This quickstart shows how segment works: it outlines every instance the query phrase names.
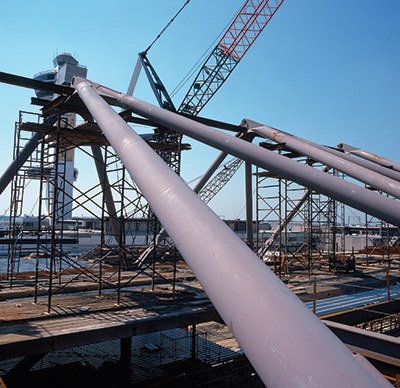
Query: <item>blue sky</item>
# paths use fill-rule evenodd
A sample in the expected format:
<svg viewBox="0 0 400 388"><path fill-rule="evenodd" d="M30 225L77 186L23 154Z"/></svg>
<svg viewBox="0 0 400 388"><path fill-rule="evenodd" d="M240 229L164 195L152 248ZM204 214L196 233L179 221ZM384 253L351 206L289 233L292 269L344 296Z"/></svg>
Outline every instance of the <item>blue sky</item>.
<svg viewBox="0 0 400 388"><path fill-rule="evenodd" d="M227 81L202 112L203 116L237 124L244 118L256 120L318 143L334 146L342 142L362 148L396 161L400 161L397 135L400 129L400 2L396 0L334 0L286 0ZM12 2L3 0L0 18L0 71L31 77L39 71L51 69L54 55L64 51L74 54L80 62L88 68L88 78L117 90L126 91L139 52L146 48L183 4L184 0L152 1L112 0L54 2L21 0ZM222 31L245 0L192 0L182 13L149 52L148 56L170 93ZM18 118L19 110L38 111L30 105L31 90L0 84L2 151L0 155L0 171L4 170L12 159L14 123ZM217 214L227 218L244 217L244 172L242 168L227 187L210 204ZM194 149L183 156L182 177L188 181L202 174L219 152L190 140ZM156 103L143 74L134 95L138 98ZM95 175L94 167L83 161L79 167L81 184L89 184ZM180 103L190 85L186 84L173 98L176 105ZM0 199L0 214L8 208L8 196L6 192Z"/></svg>

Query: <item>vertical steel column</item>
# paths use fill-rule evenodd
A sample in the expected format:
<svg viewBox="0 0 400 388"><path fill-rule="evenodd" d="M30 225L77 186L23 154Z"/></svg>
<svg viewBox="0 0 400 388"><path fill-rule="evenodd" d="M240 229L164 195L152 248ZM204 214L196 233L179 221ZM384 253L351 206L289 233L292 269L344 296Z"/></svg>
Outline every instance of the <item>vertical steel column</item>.
<svg viewBox="0 0 400 388"><path fill-rule="evenodd" d="M331 387L379 387L380 385L365 368L358 363L351 352L262 262L219 217L201 201L185 182L166 165L156 154L93 89L87 81L74 79L74 87L102 130L173 240L223 319L230 329L263 381L267 386L284 387L316 386Z"/></svg>
<svg viewBox="0 0 400 388"><path fill-rule="evenodd" d="M41 161L40 166L40 176L39 193L38 216L37 238L36 251L35 275L34 298L34 303L36 304L38 300L39 267L40 253L40 239L42 231L41 229L42 227L43 194L43 186L44 176L43 172L44 166L44 153L45 151L44 142L41 142L40 153L40 157Z"/></svg>
<svg viewBox="0 0 400 388"><path fill-rule="evenodd" d="M126 387L130 386L131 368L132 343L132 337L127 337L125 338L121 338L120 343L120 364L122 368L120 378L123 386L127 386Z"/></svg>
<svg viewBox="0 0 400 388"><path fill-rule="evenodd" d="M55 264L56 248L56 231L57 207L59 187L58 176L59 163L60 137L60 122L61 116L59 112L58 116L57 125L56 146L54 147L55 157L54 162L55 168L54 175L54 181L53 202L51 218L51 248L50 257L49 280L48 301L47 312L50 313L51 311L52 294L53 272Z"/></svg>
<svg viewBox="0 0 400 388"><path fill-rule="evenodd" d="M245 162L245 185L246 207L246 221L247 243L249 248L253 250L254 241L253 240L253 212L252 189L252 164L248 162Z"/></svg>

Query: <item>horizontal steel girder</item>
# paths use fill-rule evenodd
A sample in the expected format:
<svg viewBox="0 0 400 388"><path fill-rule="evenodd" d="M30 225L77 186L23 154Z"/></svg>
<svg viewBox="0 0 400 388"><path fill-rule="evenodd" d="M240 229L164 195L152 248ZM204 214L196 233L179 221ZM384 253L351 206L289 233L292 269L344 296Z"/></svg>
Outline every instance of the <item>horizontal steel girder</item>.
<svg viewBox="0 0 400 388"><path fill-rule="evenodd" d="M0 82L32 89L44 91L57 94L66 94L68 95L73 93L74 89L67 86L60 85L46 82L13 74L2 72L0 72Z"/></svg>

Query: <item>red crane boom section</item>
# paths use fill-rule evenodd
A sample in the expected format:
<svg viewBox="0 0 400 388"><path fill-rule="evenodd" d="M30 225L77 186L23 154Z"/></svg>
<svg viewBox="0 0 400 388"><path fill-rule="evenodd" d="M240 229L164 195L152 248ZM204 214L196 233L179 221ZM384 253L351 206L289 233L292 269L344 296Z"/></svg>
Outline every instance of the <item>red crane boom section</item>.
<svg viewBox="0 0 400 388"><path fill-rule="evenodd" d="M267 24L284 0L263 0L259 1L253 0L247 0L226 32L219 42L217 46L221 48L225 53L241 61L241 59Z"/></svg>

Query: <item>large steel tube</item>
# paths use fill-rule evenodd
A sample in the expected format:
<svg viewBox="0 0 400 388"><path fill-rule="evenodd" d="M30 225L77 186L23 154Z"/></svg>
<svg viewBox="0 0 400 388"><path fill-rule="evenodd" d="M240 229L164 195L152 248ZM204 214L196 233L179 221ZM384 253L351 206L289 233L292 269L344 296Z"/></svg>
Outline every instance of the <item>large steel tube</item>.
<svg viewBox="0 0 400 388"><path fill-rule="evenodd" d="M95 91L85 80L74 79L73 85L108 140L119 156L132 177L173 240L223 319L230 329L267 387L377 387L382 386L355 360L353 355L346 347L259 259L211 209L207 207L182 179L169 168L151 149Z"/></svg>
<svg viewBox="0 0 400 388"><path fill-rule="evenodd" d="M104 200L107 210L109 217L111 229L114 235L115 240L118 244L120 242L121 236L120 224L118 218L117 212L111 189L111 186L109 182L103 157L100 146L91 146L91 148L99 180L104 196Z"/></svg>
<svg viewBox="0 0 400 388"><path fill-rule="evenodd" d="M127 108L139 115L147 118L158 124L182 133L203 143L231 154L237 157L318 192L371 215L400 227L400 205L396 200L386 197L344 180L324 173L314 168L297 162L248 142L239 139L179 115L157 107L153 105L137 99L98 85L94 84L97 91L115 99L116 103L122 107Z"/></svg>
<svg viewBox="0 0 400 388"><path fill-rule="evenodd" d="M220 152L214 161L198 181L193 188L193 190L197 195L221 164L228 154L225 152ZM165 229L163 227L156 236L155 240L155 244L158 245L162 239L166 237ZM147 258L146 249L138 260L141 261L142 256Z"/></svg>
<svg viewBox="0 0 400 388"><path fill-rule="evenodd" d="M42 133L35 133L31 138L25 145L14 160L13 160L9 166L4 172L0 178L0 196L17 173L26 161L32 154L35 150L39 142L42 137Z"/></svg>
<svg viewBox="0 0 400 388"><path fill-rule="evenodd" d="M304 142L326 152L342 159L353 164L360 166L377 173L384 177L388 177L397 181L400 181L400 172L394 170L372 162L367 160L361 159L359 157L355 157L339 150L315 143L305 139L300 139ZM289 136L294 136L293 134Z"/></svg>
<svg viewBox="0 0 400 388"><path fill-rule="evenodd" d="M307 156L328 166L336 169L351 177L369 185L376 189L381 190L397 198L400 198L400 182L359 165L349 160L347 155L339 152L334 153L330 152L324 147L268 126L251 120L246 119L241 123L246 125L249 130L263 137L267 138L275 142L285 144L285 147L301 154Z"/></svg>
<svg viewBox="0 0 400 388"><path fill-rule="evenodd" d="M400 172L400 164L391 160L381 157L368 151L363 150L349 145L348 144L340 143L337 147L346 153L351 154L380 165L386 167L386 170Z"/></svg>
<svg viewBox="0 0 400 388"><path fill-rule="evenodd" d="M365 160L343 152L336 149L313 143L313 144L329 153L333 154L352 163L373 171L381 175L395 180L400 182L400 172L390 168L385 167L381 165L374 163L371 161ZM307 139L305 141L310 143Z"/></svg>
<svg viewBox="0 0 400 388"><path fill-rule="evenodd" d="M207 170L201 177L194 187L193 190L197 195L200 191L206 184L214 173L225 159L227 157L228 153L221 151L218 155L214 161Z"/></svg>

